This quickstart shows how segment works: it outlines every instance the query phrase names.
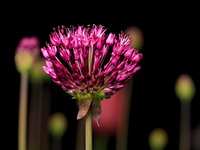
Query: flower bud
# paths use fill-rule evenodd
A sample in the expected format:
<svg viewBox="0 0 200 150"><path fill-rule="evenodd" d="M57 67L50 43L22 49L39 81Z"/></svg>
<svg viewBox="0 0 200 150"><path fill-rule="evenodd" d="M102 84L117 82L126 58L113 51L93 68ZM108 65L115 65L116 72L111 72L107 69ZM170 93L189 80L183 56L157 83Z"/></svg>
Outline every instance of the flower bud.
<svg viewBox="0 0 200 150"><path fill-rule="evenodd" d="M98 40L96 44L96 48L100 50L103 48L104 43L104 39L100 38L98 38Z"/></svg>
<svg viewBox="0 0 200 150"><path fill-rule="evenodd" d="M21 39L16 49L15 57L15 61L16 67L20 74L21 73L28 73L30 70L34 62L39 56L40 49L39 44L39 39L38 41L37 37L25 37ZM45 57L48 58L48 53L47 55L46 53L46 50L45 53Z"/></svg>
<svg viewBox="0 0 200 150"><path fill-rule="evenodd" d="M70 60L70 56L68 55L66 50L62 47L58 49L60 50L59 51L60 55L65 62L69 62Z"/></svg>
<svg viewBox="0 0 200 150"><path fill-rule="evenodd" d="M138 63L140 61L143 56L143 54L139 53L136 55L131 57L131 62L134 63Z"/></svg>
<svg viewBox="0 0 200 150"><path fill-rule="evenodd" d="M72 85L67 83L63 83L63 85L64 85L66 89L73 89L75 87Z"/></svg>
<svg viewBox="0 0 200 150"><path fill-rule="evenodd" d="M59 38L58 39L58 34L55 32L53 32L51 37L51 35L49 35L51 44L54 46L59 46L59 45L61 42Z"/></svg>
<svg viewBox="0 0 200 150"><path fill-rule="evenodd" d="M98 91L98 87L94 87L93 89L94 91Z"/></svg>
<svg viewBox="0 0 200 150"><path fill-rule="evenodd" d="M105 94L109 94L112 93L113 90L109 88L105 88L104 91Z"/></svg>
<svg viewBox="0 0 200 150"><path fill-rule="evenodd" d="M104 80L100 80L102 81L99 81L98 86L103 86L104 84Z"/></svg>
<svg viewBox="0 0 200 150"><path fill-rule="evenodd" d="M136 66L138 67L135 67L131 73L133 75L140 69L142 68L140 66Z"/></svg>
<svg viewBox="0 0 200 150"><path fill-rule="evenodd" d="M78 49L81 45L80 41L76 38L74 38L74 48Z"/></svg>
<svg viewBox="0 0 200 150"><path fill-rule="evenodd" d="M109 84L113 84L114 83L116 79L116 75L114 75L110 77L108 81Z"/></svg>
<svg viewBox="0 0 200 150"><path fill-rule="evenodd" d="M115 67L119 64L120 56L116 56L112 61L112 65Z"/></svg>
<svg viewBox="0 0 200 150"><path fill-rule="evenodd" d="M98 79L99 77L99 80L103 80L104 78L104 71L102 71L99 75Z"/></svg>
<svg viewBox="0 0 200 150"><path fill-rule="evenodd" d="M85 83L86 80L85 79L82 75L79 79L80 79L81 83Z"/></svg>
<svg viewBox="0 0 200 150"><path fill-rule="evenodd" d="M113 43L115 38L115 33L114 36L111 32L108 36L107 41L106 39L106 44L110 46L114 44Z"/></svg>
<svg viewBox="0 0 200 150"><path fill-rule="evenodd" d="M124 68L125 64L125 60L123 60L117 67L118 70L122 70Z"/></svg>
<svg viewBox="0 0 200 150"><path fill-rule="evenodd" d="M195 85L192 79L189 75L185 74L183 74L179 76L176 82L175 87L175 92L178 98L182 101L191 101L194 96L196 91L195 86Z"/></svg>
<svg viewBox="0 0 200 150"><path fill-rule="evenodd" d="M48 53L50 58L55 58L57 52L57 48L56 47L51 45L51 46L48 47L47 50Z"/></svg>
<svg viewBox="0 0 200 150"><path fill-rule="evenodd" d="M124 55L125 58L129 60L132 56L132 54L134 50L134 48L131 49L126 51Z"/></svg>
<svg viewBox="0 0 200 150"><path fill-rule="evenodd" d="M112 66L107 69L109 70L104 71L104 75L106 76L110 76L114 68L113 66Z"/></svg>
<svg viewBox="0 0 200 150"><path fill-rule="evenodd" d="M133 64L126 67L126 71L130 72L136 67L137 63L133 63Z"/></svg>
<svg viewBox="0 0 200 150"><path fill-rule="evenodd" d="M149 138L149 144L151 148L151 149L158 150L164 149L166 146L168 141L168 137L166 131L160 128L157 128L155 129L150 133Z"/></svg>
<svg viewBox="0 0 200 150"><path fill-rule="evenodd" d="M56 113L51 116L50 117L48 121L48 125L50 133L54 136L63 136L65 132L67 129L67 120L64 114L58 112Z"/></svg>
<svg viewBox="0 0 200 150"><path fill-rule="evenodd" d="M122 83L128 78L130 74L128 73L124 74L119 74L116 79L116 80L118 83Z"/></svg>
<svg viewBox="0 0 200 150"><path fill-rule="evenodd" d="M47 48L41 48L41 51L44 57L48 60L49 59L49 55L46 49Z"/></svg>

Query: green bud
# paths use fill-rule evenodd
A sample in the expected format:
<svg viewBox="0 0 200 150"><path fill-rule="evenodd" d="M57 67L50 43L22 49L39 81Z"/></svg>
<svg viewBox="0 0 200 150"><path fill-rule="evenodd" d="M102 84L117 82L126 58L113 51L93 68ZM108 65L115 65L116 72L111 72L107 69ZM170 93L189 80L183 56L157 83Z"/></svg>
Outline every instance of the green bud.
<svg viewBox="0 0 200 150"><path fill-rule="evenodd" d="M34 59L34 58L30 53L24 52L18 52L20 53L16 53L15 56L15 61L16 67L18 72L22 74L24 73L28 73L30 70L32 66Z"/></svg>
<svg viewBox="0 0 200 150"><path fill-rule="evenodd" d="M140 28L136 26L130 26L126 28L124 32L126 33L124 34L128 34L129 33L132 40L131 47L132 45L135 49L140 50L142 49L144 41L143 38L143 34Z"/></svg>
<svg viewBox="0 0 200 150"><path fill-rule="evenodd" d="M38 82L47 81L51 81L51 77L45 73L45 72L42 67L43 66L45 66L46 65L45 60L44 58L39 58L41 59L37 59L33 64L30 71L30 78L32 82Z"/></svg>
<svg viewBox="0 0 200 150"><path fill-rule="evenodd" d="M149 140L149 145L152 150L162 150L166 147L168 140L168 136L165 130L161 128L156 128L150 133L149 137L148 142Z"/></svg>
<svg viewBox="0 0 200 150"><path fill-rule="evenodd" d="M192 79L189 75L185 74L183 74L179 76L176 82L175 87L175 92L178 98L182 101L191 101L194 96L196 91L195 86L195 85Z"/></svg>
<svg viewBox="0 0 200 150"><path fill-rule="evenodd" d="M48 121L48 126L50 133L54 136L63 136L63 135L67 129L67 120L64 114L62 113L59 112L55 113L51 116L50 117Z"/></svg>
<svg viewBox="0 0 200 150"><path fill-rule="evenodd" d="M23 37L19 42L17 48L16 46L15 61L16 67L19 73L21 74L25 73L29 73L30 70L34 62L39 55L40 53L40 43L38 38L34 36L30 37Z"/></svg>

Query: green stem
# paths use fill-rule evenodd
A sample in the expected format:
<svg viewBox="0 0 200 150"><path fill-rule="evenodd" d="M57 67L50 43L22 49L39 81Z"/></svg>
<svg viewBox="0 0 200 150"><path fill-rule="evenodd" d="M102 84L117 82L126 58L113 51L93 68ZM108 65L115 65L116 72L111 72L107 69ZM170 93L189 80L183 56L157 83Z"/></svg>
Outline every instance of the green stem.
<svg viewBox="0 0 200 150"><path fill-rule="evenodd" d="M91 109L91 105L87 113L85 123L85 150L92 150L92 118Z"/></svg>
<svg viewBox="0 0 200 150"><path fill-rule="evenodd" d="M28 84L28 75L26 74L21 74L20 88L20 92L19 109L19 120L18 125L19 123L18 128L18 150L26 150L26 129L27 113L27 100Z"/></svg>
<svg viewBox="0 0 200 150"><path fill-rule="evenodd" d="M190 101L186 102L182 102L181 100L181 110L180 125L180 137L179 146L179 150L189 150L190 148L191 135L190 118Z"/></svg>
<svg viewBox="0 0 200 150"><path fill-rule="evenodd" d="M109 136L106 136L100 135L95 137L94 138L94 150L107 150L108 148Z"/></svg>

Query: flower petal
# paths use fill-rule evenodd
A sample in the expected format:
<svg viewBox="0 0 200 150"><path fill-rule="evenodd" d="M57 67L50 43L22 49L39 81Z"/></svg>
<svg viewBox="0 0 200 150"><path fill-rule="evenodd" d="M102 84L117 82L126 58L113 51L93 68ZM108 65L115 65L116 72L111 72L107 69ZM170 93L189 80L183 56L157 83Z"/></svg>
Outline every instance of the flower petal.
<svg viewBox="0 0 200 150"><path fill-rule="evenodd" d="M93 99L92 106L92 116L96 122L99 127L100 127L99 123L98 119L99 120L101 112L101 99L97 98L98 99Z"/></svg>
<svg viewBox="0 0 200 150"><path fill-rule="evenodd" d="M77 119L80 119L84 117L87 113L89 108L92 101L92 98L87 98L89 99L82 99L78 100L79 111L77 117Z"/></svg>

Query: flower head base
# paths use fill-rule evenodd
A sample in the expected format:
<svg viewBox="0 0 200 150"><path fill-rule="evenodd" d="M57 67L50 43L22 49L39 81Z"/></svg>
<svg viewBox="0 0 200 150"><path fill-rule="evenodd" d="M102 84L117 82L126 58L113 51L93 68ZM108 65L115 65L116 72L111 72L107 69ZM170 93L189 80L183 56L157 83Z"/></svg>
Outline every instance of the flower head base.
<svg viewBox="0 0 200 150"><path fill-rule="evenodd" d="M68 93L73 96L74 99L78 99L79 108L79 112L77 118L80 119L85 116L92 102L92 111L94 119L98 122L101 110L101 100L104 98L108 98L119 90L124 87L124 85L141 67L136 65L139 62L143 55L136 50L130 46L131 42L131 38L123 33L119 34L119 39L113 34L105 35L105 30L102 25L97 26L93 25L91 29L89 27L78 26L78 30L73 27L68 28L62 27L63 28L58 27L58 33L54 28L54 32L50 36L50 44L47 44L47 47L42 48L41 50L46 60L47 67L43 67L44 71L51 76L54 82L59 85ZM109 62L103 66L106 55L111 45L113 50ZM67 63L69 67L68 70L58 58L62 57L63 61Z"/></svg>
<svg viewBox="0 0 200 150"><path fill-rule="evenodd" d="M40 53L40 43L38 39L39 38L32 36L34 37L25 37L21 39L16 49L15 60L16 65L17 69L20 73L25 73L29 72L31 68L34 61L35 61L36 57L38 57Z"/></svg>

